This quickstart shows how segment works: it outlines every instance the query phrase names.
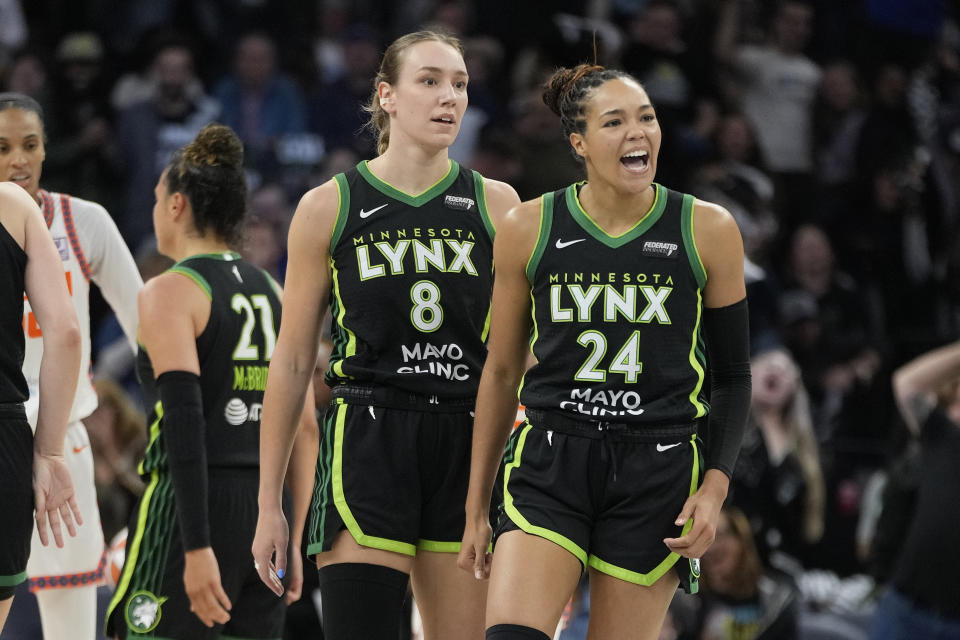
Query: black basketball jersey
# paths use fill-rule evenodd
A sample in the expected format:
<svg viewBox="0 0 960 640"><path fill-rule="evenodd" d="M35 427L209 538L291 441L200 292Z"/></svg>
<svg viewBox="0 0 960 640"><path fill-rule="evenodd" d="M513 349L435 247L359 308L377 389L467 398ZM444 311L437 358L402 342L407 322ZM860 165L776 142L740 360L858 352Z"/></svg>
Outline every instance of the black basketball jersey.
<svg viewBox="0 0 960 640"><path fill-rule="evenodd" d="M190 278L211 298L210 318L203 331L196 339L205 425L207 463L209 467L251 467L259 465L259 426L269 363L275 347L281 319L281 309L276 287L269 275L232 252L192 256L177 263L170 270ZM141 346L138 356L139 375L145 401L149 409L149 442L141 468L141 474L166 466L166 451L163 439L163 413L149 356Z"/></svg>
<svg viewBox="0 0 960 640"><path fill-rule="evenodd" d="M587 420L663 426L687 424L706 414L709 408L702 395L705 366L704 349L700 334L703 288L707 278L694 243L692 221L694 198L654 184L655 200L649 212L630 230L614 238L598 227L583 210L578 198L581 183L542 196L541 231L527 270L533 298L534 333L531 344L538 363L525 375L520 398L528 408L562 411Z"/></svg>
<svg viewBox="0 0 960 640"><path fill-rule="evenodd" d="M4 226L0 224L0 284L0 353L0 404L9 403L22 403L28 399L29 393L22 369L25 350L23 323L24 281L27 256Z"/></svg>
<svg viewBox="0 0 960 640"><path fill-rule="evenodd" d="M381 384L426 396L455 398L475 396L484 359L492 285L492 241L494 230L487 211L482 177L451 160L448 175L417 197L405 193L375 177L364 162L335 178L339 191L339 210L330 248L333 281L331 294L333 351L327 379L331 386L345 382Z"/></svg>

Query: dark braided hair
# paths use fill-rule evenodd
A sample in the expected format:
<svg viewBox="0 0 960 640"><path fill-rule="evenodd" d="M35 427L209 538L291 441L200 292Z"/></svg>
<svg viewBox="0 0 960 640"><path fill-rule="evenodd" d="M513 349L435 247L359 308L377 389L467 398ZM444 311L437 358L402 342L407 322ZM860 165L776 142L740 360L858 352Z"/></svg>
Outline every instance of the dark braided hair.
<svg viewBox="0 0 960 640"><path fill-rule="evenodd" d="M607 69L602 66L594 64L583 63L575 67L558 69L545 84L542 96L543 102L560 118L566 138L572 133L583 134L586 130L585 107L591 93L606 82L618 78L636 81L628 74L622 71ZM574 154L578 161L584 162L580 155Z"/></svg>
<svg viewBox="0 0 960 640"><path fill-rule="evenodd" d="M167 167L166 180L168 192L181 192L189 199L193 213L194 228L202 235L209 229L229 244L234 245L240 240L247 207L247 189L243 165L243 145L231 128L214 122L205 126L189 144L174 153Z"/></svg>

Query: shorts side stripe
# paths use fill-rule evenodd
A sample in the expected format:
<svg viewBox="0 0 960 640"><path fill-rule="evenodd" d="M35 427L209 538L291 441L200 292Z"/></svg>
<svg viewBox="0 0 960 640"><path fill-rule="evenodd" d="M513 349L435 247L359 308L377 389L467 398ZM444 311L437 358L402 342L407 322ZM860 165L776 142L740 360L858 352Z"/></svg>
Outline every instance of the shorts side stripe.
<svg viewBox="0 0 960 640"><path fill-rule="evenodd" d="M341 518L356 542L360 545L394 552L412 556L416 556L416 547L412 544L364 534L352 513L346 500L343 483L343 460L344 426L348 405L345 405L342 411L338 410L336 417L335 431L333 449L332 484L334 503Z"/></svg>
<svg viewBox="0 0 960 640"><path fill-rule="evenodd" d="M25 570L19 573L11 575L0 575L0 587L9 587L18 585L26 580L27 574Z"/></svg>
<svg viewBox="0 0 960 640"><path fill-rule="evenodd" d="M417 542L416 548L431 552L454 553L459 553L461 546L461 542L448 542L419 539Z"/></svg>
<svg viewBox="0 0 960 640"><path fill-rule="evenodd" d="M638 573L606 562L596 556L591 555L588 562L589 566L608 575L636 584L644 586L650 586L657 582L664 574L672 568L681 557L677 552L671 552L653 569L647 573ZM690 486L688 495L693 495L698 487L700 471L700 455L697 444L696 433L690 439L693 451L693 462ZM680 536L686 535L693 526L693 521L691 517L684 525Z"/></svg>
<svg viewBox="0 0 960 640"><path fill-rule="evenodd" d="M151 480L145 490L141 501L136 530L130 549L130 554L126 557L123 570L114 595L108 606L106 619L109 620L117 606L121 603L125 596L140 552L146 526L146 521L150 504L159 482L159 473L155 468L151 473Z"/></svg>
<svg viewBox="0 0 960 640"><path fill-rule="evenodd" d="M325 520L328 497L327 489L330 476L330 459L332 455L332 449L330 428L334 421L334 415L342 409L346 409L341 405L336 405L332 412L328 411L324 418L323 425L324 429L320 443L315 480L314 494L311 504L311 517L307 551L307 555L314 555L322 552L325 539Z"/></svg>
<svg viewBox="0 0 960 640"><path fill-rule="evenodd" d="M513 497L509 491L509 481L512 470L520 466L526 437L533 427L528 422L523 429L518 439L513 459L505 468L504 479L504 505L507 516L525 533L542 537L562 547L579 559L582 564L586 565L588 557L586 552L575 543L563 535L545 528L533 525L522 515L513 503Z"/></svg>

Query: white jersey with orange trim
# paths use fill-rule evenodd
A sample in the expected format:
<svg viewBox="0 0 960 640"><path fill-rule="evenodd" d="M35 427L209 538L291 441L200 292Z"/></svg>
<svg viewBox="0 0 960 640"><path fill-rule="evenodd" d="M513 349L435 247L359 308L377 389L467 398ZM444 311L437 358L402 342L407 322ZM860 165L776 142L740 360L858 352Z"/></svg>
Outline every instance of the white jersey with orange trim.
<svg viewBox="0 0 960 640"><path fill-rule="evenodd" d="M103 296L115 313L132 349L136 352L137 310L137 295L143 284L135 263L113 220L100 204L67 195L40 190L40 197L45 220L63 261L66 281L81 329L82 341L82 356L77 389L69 420L75 422L87 417L97 406L97 396L91 382L89 371L91 348L89 308L89 293L91 280L99 287ZM39 403L39 375L43 346L41 330L25 296L23 323L26 341L23 371L30 390L30 398L26 405L28 419L35 430Z"/></svg>

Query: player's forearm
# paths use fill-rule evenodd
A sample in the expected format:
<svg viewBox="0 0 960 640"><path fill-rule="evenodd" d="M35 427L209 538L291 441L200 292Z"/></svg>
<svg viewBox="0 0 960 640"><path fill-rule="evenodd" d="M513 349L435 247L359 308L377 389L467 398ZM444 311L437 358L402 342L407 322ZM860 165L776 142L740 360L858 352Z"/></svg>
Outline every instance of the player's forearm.
<svg viewBox="0 0 960 640"><path fill-rule="evenodd" d="M293 512L291 536L291 542L295 549L299 548L313 491L315 471L319 444L319 432L312 405L308 400L301 416L300 427L295 440L287 474L287 481L293 500ZM307 398L312 398L312 389L308 389Z"/></svg>
<svg viewBox="0 0 960 640"><path fill-rule="evenodd" d="M893 383L895 394L901 401L916 393L935 393L943 382L960 374L960 342L955 342L924 354L896 370L893 376Z"/></svg>
<svg viewBox="0 0 960 640"><path fill-rule="evenodd" d="M63 453L64 439L78 380L82 345L81 333L74 317L65 319L58 326L44 326L43 342L44 350L40 367L40 401L37 428L34 440L35 451L47 455L59 455Z"/></svg>
<svg viewBox="0 0 960 640"><path fill-rule="evenodd" d="M264 398L263 414L260 430L260 499L262 508L269 503L278 504L281 498L284 479L291 457L304 405L305 395L313 368L313 362L307 367L298 367L296 361L275 357L271 363Z"/></svg>
<svg viewBox="0 0 960 640"><path fill-rule="evenodd" d="M491 367L485 367L479 387L473 436L470 477L466 508L467 518L487 518L493 486L506 442L515 419L517 407L516 394L519 381L517 377Z"/></svg>

